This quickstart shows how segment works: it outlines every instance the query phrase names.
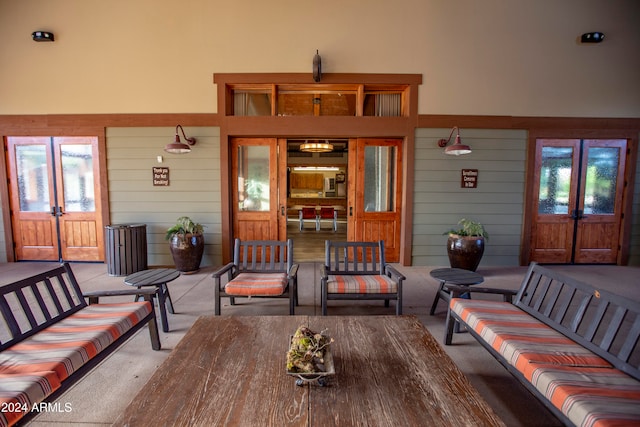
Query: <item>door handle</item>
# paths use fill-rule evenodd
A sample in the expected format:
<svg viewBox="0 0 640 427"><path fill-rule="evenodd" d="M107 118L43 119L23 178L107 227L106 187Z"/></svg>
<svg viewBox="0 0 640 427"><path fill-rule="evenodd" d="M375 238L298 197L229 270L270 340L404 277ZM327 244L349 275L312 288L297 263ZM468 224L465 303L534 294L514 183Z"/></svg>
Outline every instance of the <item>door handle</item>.
<svg viewBox="0 0 640 427"><path fill-rule="evenodd" d="M284 206L281 206L281 216L285 216L285 211Z"/></svg>
<svg viewBox="0 0 640 427"><path fill-rule="evenodd" d="M570 218L575 219L573 220L578 220L586 218L586 217L583 210L575 209L571 212Z"/></svg>
<svg viewBox="0 0 640 427"><path fill-rule="evenodd" d="M57 207L53 206L51 208L50 214L55 217L57 215L56 208Z"/></svg>
<svg viewBox="0 0 640 427"><path fill-rule="evenodd" d="M349 208L349 216L353 216L353 208L351 205Z"/></svg>

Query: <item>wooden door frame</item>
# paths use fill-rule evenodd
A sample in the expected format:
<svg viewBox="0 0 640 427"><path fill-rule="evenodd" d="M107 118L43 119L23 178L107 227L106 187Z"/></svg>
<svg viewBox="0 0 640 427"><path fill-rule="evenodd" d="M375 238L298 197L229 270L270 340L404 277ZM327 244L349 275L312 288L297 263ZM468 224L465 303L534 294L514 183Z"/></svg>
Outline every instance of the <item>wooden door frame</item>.
<svg viewBox="0 0 640 427"><path fill-rule="evenodd" d="M521 265L529 265L530 259L533 214L531 212L537 196L534 192L536 145L538 139L627 139L626 165L624 175L625 184L623 192L622 215L619 240L620 248L617 258L616 265L627 265L629 260L629 253L631 237L634 187L634 178L636 173L638 138L638 133L633 130L583 129L569 129L555 130L531 129L529 132L527 152L524 200L522 240L520 258Z"/></svg>
<svg viewBox="0 0 640 427"><path fill-rule="evenodd" d="M14 243L14 239L10 212L11 208L9 197L9 192L7 164L7 149L6 136L14 136L45 137L78 136L98 137L98 159L99 173L98 180L102 190L100 196L101 216L103 225L110 224L109 194L107 168L106 141L106 131L104 126L66 126L38 127L20 126L9 130L2 137L3 154L0 158L0 185L1 207L4 214L2 219L6 237L5 243L7 262L16 262ZM104 247L100 257L105 258Z"/></svg>
<svg viewBox="0 0 640 427"><path fill-rule="evenodd" d="M405 99L407 115L402 117L326 116L222 116L220 123L221 210L222 259L224 264L232 259L233 235L232 210L229 180L233 179L230 166L230 145L232 137L309 138L315 137L336 138L383 138L402 139L404 143L401 175L403 180L402 210L399 263L403 265L411 265L412 251L412 243L414 167L414 156L408 153L414 153L415 141L415 132L418 122L418 87L422 82L422 74L324 74L321 83L333 84L348 83L379 84L408 84L408 94ZM218 114L225 114L231 101L228 86L234 83L313 83L312 76L308 73L261 73L251 74L242 73L238 74L214 74L214 81L217 86Z"/></svg>

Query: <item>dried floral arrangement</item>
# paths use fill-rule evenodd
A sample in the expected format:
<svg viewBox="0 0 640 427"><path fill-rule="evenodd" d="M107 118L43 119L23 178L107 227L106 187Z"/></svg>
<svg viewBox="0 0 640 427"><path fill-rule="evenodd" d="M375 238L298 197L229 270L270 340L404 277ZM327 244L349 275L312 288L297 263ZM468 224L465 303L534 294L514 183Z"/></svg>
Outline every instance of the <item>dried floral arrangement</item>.
<svg viewBox="0 0 640 427"><path fill-rule="evenodd" d="M313 373L326 372L325 361L325 357L333 340L323 333L324 331L317 333L305 326L300 326L292 337L290 347L286 356L286 363L287 371L291 373Z"/></svg>

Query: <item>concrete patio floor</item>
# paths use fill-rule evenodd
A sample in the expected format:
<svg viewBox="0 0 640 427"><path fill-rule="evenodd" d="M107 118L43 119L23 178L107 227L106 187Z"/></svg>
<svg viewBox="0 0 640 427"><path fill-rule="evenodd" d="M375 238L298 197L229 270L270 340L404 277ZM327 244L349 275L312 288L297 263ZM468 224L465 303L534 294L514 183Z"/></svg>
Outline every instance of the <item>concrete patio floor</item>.
<svg viewBox="0 0 640 427"><path fill-rule="evenodd" d="M110 425L137 394L199 316L213 314L213 267L207 267L194 274L183 275L169 284L170 291L176 313L169 315L170 332L160 332L162 351L152 351L147 328L143 329L106 359L88 375L68 389L57 401L63 409L66 404L70 411L42 413L27 424L33 426L67 425L72 426L97 426ZM560 426L560 422L519 383L466 332L454 335L454 345L442 347L508 426ZM444 266L420 267L397 267L407 278L404 287L404 313L417 316L429 331L442 343L447 305L441 301L435 316L427 315L439 284L429 276L430 270ZM582 266L549 266L584 281L627 297L640 301L640 268L630 267L586 265ZM295 314L306 315L320 315L320 280L321 262L304 262L299 269L299 305ZM83 290L124 289L123 278L108 276L106 264L73 263L72 267ZM285 300L241 299L237 305L231 306L223 299L222 316L287 315L289 306ZM486 278L483 286L517 289L527 267L480 267L477 271ZM384 308L380 302L347 302L329 301L329 315L394 315L395 307ZM56 266L50 263L0 263L0 286Z"/></svg>

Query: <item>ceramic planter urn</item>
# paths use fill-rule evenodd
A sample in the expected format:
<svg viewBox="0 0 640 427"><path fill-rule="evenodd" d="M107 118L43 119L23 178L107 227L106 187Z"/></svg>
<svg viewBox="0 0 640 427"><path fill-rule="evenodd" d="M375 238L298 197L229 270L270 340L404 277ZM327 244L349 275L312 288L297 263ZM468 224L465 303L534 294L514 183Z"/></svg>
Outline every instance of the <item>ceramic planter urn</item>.
<svg viewBox="0 0 640 427"><path fill-rule="evenodd" d="M202 259L204 248L204 238L203 234L174 234L169 243L171 253L177 270L186 273L193 273L199 270L200 264Z"/></svg>
<svg viewBox="0 0 640 427"><path fill-rule="evenodd" d="M477 236L461 236L453 234L448 236L447 246L447 250L451 268L458 268L471 271L476 271L483 255L485 244L485 238Z"/></svg>

